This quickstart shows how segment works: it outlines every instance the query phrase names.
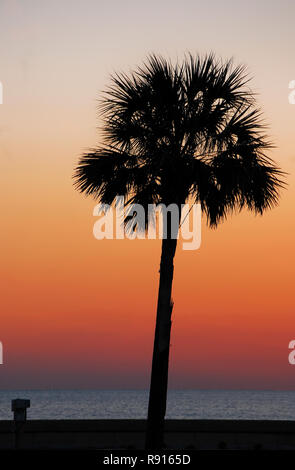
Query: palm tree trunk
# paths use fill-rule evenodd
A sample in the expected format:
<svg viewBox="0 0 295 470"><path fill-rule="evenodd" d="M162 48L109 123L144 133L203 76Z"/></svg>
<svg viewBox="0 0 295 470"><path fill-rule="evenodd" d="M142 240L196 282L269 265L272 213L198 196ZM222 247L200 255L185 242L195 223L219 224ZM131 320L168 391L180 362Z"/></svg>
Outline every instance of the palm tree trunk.
<svg viewBox="0 0 295 470"><path fill-rule="evenodd" d="M166 410L167 389L170 340L171 324L171 316L173 305L171 298L171 294L174 268L173 263L177 243L177 239L171 239L170 237L162 240L162 249L160 269L160 276L155 334L151 378L149 401L145 447L148 449L159 449L163 448L164 426L164 421Z"/></svg>

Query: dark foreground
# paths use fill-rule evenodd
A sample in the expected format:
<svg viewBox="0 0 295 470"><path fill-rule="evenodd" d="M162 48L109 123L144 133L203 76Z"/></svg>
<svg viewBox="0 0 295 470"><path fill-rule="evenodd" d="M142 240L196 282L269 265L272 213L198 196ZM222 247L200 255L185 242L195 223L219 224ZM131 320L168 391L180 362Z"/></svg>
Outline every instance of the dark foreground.
<svg viewBox="0 0 295 470"><path fill-rule="evenodd" d="M18 427L14 421L0 421L0 450L7 451L17 450L26 453L33 451L76 451L92 453L104 450L134 452L141 451L144 447L146 420L30 420ZM175 454L175 451L189 452L204 451L275 451L295 451L295 421L263 421L241 420L167 420L165 430L165 448Z"/></svg>

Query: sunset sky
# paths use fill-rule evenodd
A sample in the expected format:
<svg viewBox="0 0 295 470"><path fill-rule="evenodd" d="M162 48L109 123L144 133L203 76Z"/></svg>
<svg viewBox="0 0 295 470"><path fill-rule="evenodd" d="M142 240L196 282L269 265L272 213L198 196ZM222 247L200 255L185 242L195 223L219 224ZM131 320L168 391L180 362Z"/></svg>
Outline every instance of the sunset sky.
<svg viewBox="0 0 295 470"><path fill-rule="evenodd" d="M0 366L0 389L116 388L120 389L147 388L149 384L157 295L160 248L160 240L95 240L92 230L95 219L92 214L95 202L75 191L72 184L73 170L81 153L99 143L97 101L108 84L110 74L116 71L128 72L143 62L149 53L159 53L174 60L181 60L186 52L203 54L212 51L224 59L233 57L236 64L245 63L252 78L251 87L269 125L269 134L277 147L269 154L288 175L288 187L282 194L279 207L260 217L244 212L229 219L216 230L209 230L202 219L202 244L198 251L183 251L180 245L175 258L174 301L169 388L260 389L295 389L295 367L288 363L288 344L295 336L294 279L295 191L295 106L288 102L289 82L295 79L294 31L295 3L285 0L241 1L151 0L147 2L131 0L50 0L0 0L0 80L3 85L3 102L0 106L1 226L0 340L3 344L4 364Z"/></svg>

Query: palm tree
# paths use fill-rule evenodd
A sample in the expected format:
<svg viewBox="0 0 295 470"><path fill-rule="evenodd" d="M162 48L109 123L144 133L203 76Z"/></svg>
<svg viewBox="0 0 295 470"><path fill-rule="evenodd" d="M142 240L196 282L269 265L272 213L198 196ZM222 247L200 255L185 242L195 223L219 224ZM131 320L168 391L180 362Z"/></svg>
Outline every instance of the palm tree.
<svg viewBox="0 0 295 470"><path fill-rule="evenodd" d="M279 191L283 184L283 173L265 153L272 147L265 133L260 111L256 109L254 95L247 87L248 79L244 66L234 66L231 60L222 63L211 54L205 57L187 55L182 64L173 66L170 61L155 55L149 56L145 64L129 75L116 73L99 106L104 120L104 142L100 147L89 151L81 157L74 176L77 189L87 195L91 195L102 203L112 204L118 195L124 195L127 207L134 203L141 204L147 210L148 204L175 204L179 207L189 200L200 204L209 226L214 227L231 213L244 207L260 214L278 203ZM162 240L159 287L147 424L146 449L162 448L166 405L172 304L171 293L174 267L173 263L177 241L168 230L167 238ZM170 221L168 216L167 227Z"/></svg>

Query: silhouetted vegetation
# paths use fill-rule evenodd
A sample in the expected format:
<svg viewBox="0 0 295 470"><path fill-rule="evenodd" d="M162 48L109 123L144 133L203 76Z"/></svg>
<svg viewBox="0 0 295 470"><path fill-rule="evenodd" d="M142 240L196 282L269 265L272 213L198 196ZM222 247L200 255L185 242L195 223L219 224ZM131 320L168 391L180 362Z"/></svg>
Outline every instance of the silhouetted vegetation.
<svg viewBox="0 0 295 470"><path fill-rule="evenodd" d="M260 111L256 109L254 96L248 88L248 78L243 66L234 67L232 61L220 62L212 54L203 58L188 55L181 64L173 66L171 62L153 54L144 65L129 75L121 73L113 76L111 85L106 92L100 106L104 124L104 141L100 147L91 150L82 156L75 173L75 183L78 190L97 199L103 203L112 204L118 195L124 195L127 207L133 203L141 204L147 213L148 204L175 204L179 207L189 200L200 204L209 226L215 227L232 212L246 208L256 213L261 214L278 203L279 191L283 184L283 173L266 154L272 145L265 133ZM177 242L168 230L167 239L163 239L160 269L160 277L147 427L146 448L151 449L163 447L163 436L167 389L172 304L171 295L173 275L173 263Z"/></svg>

